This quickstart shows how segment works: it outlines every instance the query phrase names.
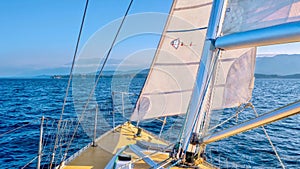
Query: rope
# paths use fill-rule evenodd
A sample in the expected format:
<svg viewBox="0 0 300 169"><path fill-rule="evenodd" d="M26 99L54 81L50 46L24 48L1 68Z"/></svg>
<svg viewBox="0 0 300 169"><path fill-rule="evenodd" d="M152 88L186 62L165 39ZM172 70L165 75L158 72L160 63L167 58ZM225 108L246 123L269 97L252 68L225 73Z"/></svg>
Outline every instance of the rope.
<svg viewBox="0 0 300 169"><path fill-rule="evenodd" d="M267 132L267 131L264 126L261 126L271 146L278 160L279 161L282 168L285 169L285 167L281 159L281 158L278 153L276 149L276 148L272 142L270 137ZM257 118L259 116L253 104L251 103L248 104L251 106L251 107Z"/></svg>
<svg viewBox="0 0 300 169"><path fill-rule="evenodd" d="M195 115L193 119L198 119L200 115L202 104L205 98L205 93L207 92L208 88L208 86L211 80L216 67L215 67L218 60L218 58L220 55L220 51L219 49L216 55L215 59L211 65L209 67L210 72L208 72L208 76L204 84L205 86L204 85L204 90L201 96L200 95L201 100L197 102L197 107L199 107L199 110ZM191 130L188 131L188 133L190 133L188 140L187 144L188 143L189 143L191 139L192 135L192 132L196 126L197 123L196 120L193 122L193 126L192 126ZM185 148L183 155L185 154L188 148L188 144ZM185 115L188 116L188 115L189 114ZM186 126L186 123L185 124Z"/></svg>
<svg viewBox="0 0 300 169"><path fill-rule="evenodd" d="M52 142L54 140L54 136L51 133L52 128L53 130L53 125L55 121L52 122L52 124L51 124L51 120L50 122L47 118L46 120L45 127L45 131L48 131L46 132L48 133L44 132L44 136L42 137L46 139L43 139L43 152L44 152L47 145L50 144L50 140ZM46 157L46 160L45 159L44 157L42 158L46 161L50 160L48 161L52 160L50 158L50 154L47 155L43 153L44 154L42 155ZM41 168L45 168L46 163L44 163ZM49 126L49 122L51 125L51 128ZM51 151L50 149L49 153ZM48 129L49 127L50 129Z"/></svg>
<svg viewBox="0 0 300 169"><path fill-rule="evenodd" d="M38 158L38 156L35 157L21 168L22 169L23 169L29 166L32 162Z"/></svg>
<svg viewBox="0 0 300 169"><path fill-rule="evenodd" d="M13 132L20 129L25 127L33 123L34 122L36 121L31 121L33 122L27 122L27 124L21 126L8 131L4 133L0 134L0 138L1 137L5 135Z"/></svg>
<svg viewBox="0 0 300 169"><path fill-rule="evenodd" d="M118 36L120 32L124 22L128 14L130 9L133 2L133 0L131 0L129 5L125 13L121 23L118 29L113 41L107 54L102 65L100 70L96 81L91 91L86 104L85 105L83 112L78 122L74 132L68 145L65 152L65 155L62 161L64 161L66 158L68 151L78 129L79 125L83 118L88 105L91 98L92 97L95 90L102 74L104 67L105 66L107 61L114 46Z"/></svg>
<svg viewBox="0 0 300 169"><path fill-rule="evenodd" d="M83 15L79 32L75 49L74 53L73 58L72 64L69 77L68 83L66 91L62 108L62 111L60 116L60 120L59 120L57 129L58 131L60 129L61 121L63 117L65 107L67 100L68 95L71 82L72 78L73 71L77 54L81 37L82 32L85 19L88 6L89 0L86 0L85 8L84 11ZM58 132L57 130L57 134L55 139L55 143L53 151L53 154L55 154L56 149L56 145L58 141ZM50 168L52 168L52 163L54 156L53 157L50 164Z"/></svg>
<svg viewBox="0 0 300 169"><path fill-rule="evenodd" d="M208 132L209 132L216 128L221 126L226 123L232 119L236 117L248 107L249 105L248 104L246 105L241 109L236 111L236 114L230 117L224 121L220 123L215 126L210 128L209 130L208 128Z"/></svg>
<svg viewBox="0 0 300 169"><path fill-rule="evenodd" d="M220 71L218 71L222 65L221 63L220 65L219 59L216 62L216 69L213 75L211 75L215 77L212 79L211 86L211 90L208 97L206 112L204 117L203 118L203 124L202 128L199 129L202 130L202 135L205 135L208 131L207 132L210 123L211 109L212 104L211 103L213 99L215 94L215 90L214 86L215 84L215 80L219 77ZM223 51L218 51L218 53L219 57L217 58L223 58L222 57ZM225 76L224 74L223 77Z"/></svg>

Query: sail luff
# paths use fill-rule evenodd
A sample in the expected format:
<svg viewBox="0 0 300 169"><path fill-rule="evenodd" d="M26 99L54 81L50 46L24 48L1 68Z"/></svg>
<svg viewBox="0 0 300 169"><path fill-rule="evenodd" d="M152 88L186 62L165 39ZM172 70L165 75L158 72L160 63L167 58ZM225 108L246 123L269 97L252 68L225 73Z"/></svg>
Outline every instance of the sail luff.
<svg viewBox="0 0 300 169"><path fill-rule="evenodd" d="M136 109L139 103L140 98L142 93L144 92L145 86L148 83L151 72L151 69L154 65L157 58L158 57L154 57L151 64L149 72L145 81L142 89L139 94L137 101L135 105L134 110ZM169 17L168 15L167 21L163 30L163 34L165 34L165 32L166 32L170 21L170 17L172 14L174 10L176 2L178 1L176 0L174 0L172 4L169 12ZM160 40L157 46L157 48L155 52L155 55L153 56L157 56L158 53L160 48L161 48L162 43L164 38L165 38L165 36L161 36ZM132 117L131 116L131 120L134 120ZM141 120L137 119L135 120L140 121Z"/></svg>
<svg viewBox="0 0 300 169"><path fill-rule="evenodd" d="M203 144L208 144L228 137L233 136L238 134L258 127L277 121L297 114L300 113L300 103L299 101L291 104L262 115L258 117L245 122L232 127L216 133L204 138L203 139Z"/></svg>

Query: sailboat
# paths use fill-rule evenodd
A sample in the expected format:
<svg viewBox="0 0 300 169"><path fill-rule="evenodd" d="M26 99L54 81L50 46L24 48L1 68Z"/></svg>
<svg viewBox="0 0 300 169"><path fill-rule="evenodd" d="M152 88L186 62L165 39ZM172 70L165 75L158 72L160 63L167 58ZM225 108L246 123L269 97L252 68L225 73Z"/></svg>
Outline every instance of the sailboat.
<svg viewBox="0 0 300 169"><path fill-rule="evenodd" d="M251 107L255 113L255 108L251 102L252 92L254 84L254 74L256 51L256 47L262 46L295 42L300 42L300 0L271 0L265 1L249 0L174 0L169 14L157 49L146 80L130 117L126 123L116 126L99 137L94 139L92 143L70 157L64 156L59 165L52 167L67 169L80 169L103 168L107 169L120 168L218 168L206 161L205 152L206 145L231 136L298 114L300 110L300 102L293 103L264 114L221 131L214 132L211 122L217 110L229 108L244 108ZM168 132L175 132L165 128L168 118L182 116L182 126L172 139L166 139L162 136ZM162 121L162 125L158 136L142 128L141 123L149 119ZM115 44L123 25L126 21L131 2L126 13L120 22L120 26L104 60L103 65L96 78L101 78L102 71L112 48ZM275 147L273 145L276 156L284 168ZM233 111L229 116L235 115Z"/></svg>

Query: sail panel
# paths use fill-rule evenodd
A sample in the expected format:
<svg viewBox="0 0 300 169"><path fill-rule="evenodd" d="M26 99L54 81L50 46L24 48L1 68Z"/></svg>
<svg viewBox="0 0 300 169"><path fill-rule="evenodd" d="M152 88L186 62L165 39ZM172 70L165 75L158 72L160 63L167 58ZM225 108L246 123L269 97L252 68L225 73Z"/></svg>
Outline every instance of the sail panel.
<svg viewBox="0 0 300 169"><path fill-rule="evenodd" d="M176 0L173 5L164 31L147 78L132 115L131 120L134 121L139 121L148 119L182 114L186 113L191 96L196 77L196 74L199 66L207 28L209 16L211 8L212 0Z"/></svg>
<svg viewBox="0 0 300 169"><path fill-rule="evenodd" d="M222 57L219 59L216 71L215 78L215 84L214 82L212 97L213 95L211 106L212 104L212 110L216 110L220 109L236 107L244 103L246 103L251 99L254 81L255 60L256 56L256 48L241 49L237 50L225 51L222 53Z"/></svg>
<svg viewBox="0 0 300 169"><path fill-rule="evenodd" d="M224 35L238 32L242 32L266 27L273 26L285 23L294 22L300 20L300 0L269 0L265 1L257 0L229 0L228 3L222 31Z"/></svg>

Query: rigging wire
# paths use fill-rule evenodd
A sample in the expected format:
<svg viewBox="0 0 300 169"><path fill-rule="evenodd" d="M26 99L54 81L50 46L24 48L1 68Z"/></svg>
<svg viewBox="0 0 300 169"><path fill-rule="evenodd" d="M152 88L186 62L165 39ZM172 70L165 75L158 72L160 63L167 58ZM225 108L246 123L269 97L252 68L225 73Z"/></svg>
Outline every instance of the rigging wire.
<svg viewBox="0 0 300 169"><path fill-rule="evenodd" d="M29 166L32 162L38 158L38 156L35 157L21 168L22 169L23 169Z"/></svg>
<svg viewBox="0 0 300 169"><path fill-rule="evenodd" d="M77 124L75 128L75 130L67 147L65 151L64 157L63 157L62 161L64 161L66 159L68 151L74 138L77 131L79 127L80 123L83 118L88 105L91 98L96 88L102 74L104 68L112 50L114 46L120 32L126 18L132 5L133 1L134 0L131 0L123 17L121 23L119 27L112 43L109 50L108 51L101 67L97 78L95 83L91 91L86 104L80 118L79 119Z"/></svg>
<svg viewBox="0 0 300 169"><path fill-rule="evenodd" d="M57 132L55 140L55 144L53 150L53 154L55 154L56 149L56 145L58 141L58 130L60 130L61 121L63 117L64 112L69 92L69 90L71 83L73 71L77 54L78 52L79 45L81 38L81 36L85 20L88 6L89 2L89 0L86 0L84 11L82 18L81 24L78 36L74 53L73 57L72 64L69 76L68 84L67 86L65 95L64 100L60 117L60 120L58 121ZM53 155L50 165L50 168L52 168L52 161L54 157Z"/></svg>
<svg viewBox="0 0 300 169"><path fill-rule="evenodd" d="M219 49L216 54L215 56L215 60L213 61L212 65L209 66L210 70L209 68L210 71L208 72L208 76L205 83L204 82L205 86L204 91L200 97L203 98L203 99L200 103L198 100L197 107L199 107L199 109L198 113L195 114L194 119L198 119L200 115L202 104L201 106L201 102L205 101L204 100L205 95L204 97L204 95L207 91L208 90L208 86L210 82L212 79L213 73L215 70L218 59L220 55L221 50ZM188 137L187 143L189 143L192 137L192 131L195 129L197 121L196 123L196 120L193 124L192 128L187 132L190 133ZM188 146L186 146L183 154L185 154L188 148Z"/></svg>
<svg viewBox="0 0 300 169"><path fill-rule="evenodd" d="M210 128L209 128L207 132L209 132L217 128L218 127L219 127L226 123L232 119L235 118L247 108L251 105L247 104L239 110L236 111L236 114L235 114L222 122ZM209 136L207 135L203 137Z"/></svg>
<svg viewBox="0 0 300 169"><path fill-rule="evenodd" d="M261 126L261 127L263 130L273 150L282 168L285 169L285 167L281 159L281 158L278 153L276 149L276 148L271 140L270 136L268 135L267 131L264 126ZM256 109L252 103L249 103L249 105L250 105L252 109L255 114L256 118L257 117L259 116L256 110Z"/></svg>
<svg viewBox="0 0 300 169"><path fill-rule="evenodd" d="M4 133L0 134L0 138L1 137L5 135L13 132L20 129L32 124L33 123L38 120L35 120L31 122L27 122L27 123L23 125L8 131Z"/></svg>
<svg viewBox="0 0 300 169"><path fill-rule="evenodd" d="M45 151L47 145L49 145L54 139L53 135L52 135L51 131L53 128L53 123L56 121L51 122L50 120L46 119L45 128L45 130L43 138L44 138L43 141L43 152ZM49 159L50 162L50 154L47 155L43 153L44 158L45 156L46 158L47 159ZM46 163L44 163L41 168L45 168ZM50 125L51 127L51 128L49 127ZM51 124L52 122L52 126ZM46 161L48 160L46 160L44 160ZM51 149L50 150L51 152Z"/></svg>
<svg viewBox="0 0 300 169"><path fill-rule="evenodd" d="M206 114L205 112L202 122L200 130L202 130L202 135L204 135L206 134L210 123L212 110L212 103L211 103L214 97L215 93L216 92L214 87L216 79L220 76L220 71L216 71L219 70L222 66L222 69L224 69L222 65L222 64L219 63L219 59L216 64L216 70L212 76L214 76L211 83L211 92L209 92L206 110ZM222 58L223 52L219 50L218 52L219 57L217 58ZM223 74L223 77L225 77L225 74Z"/></svg>

